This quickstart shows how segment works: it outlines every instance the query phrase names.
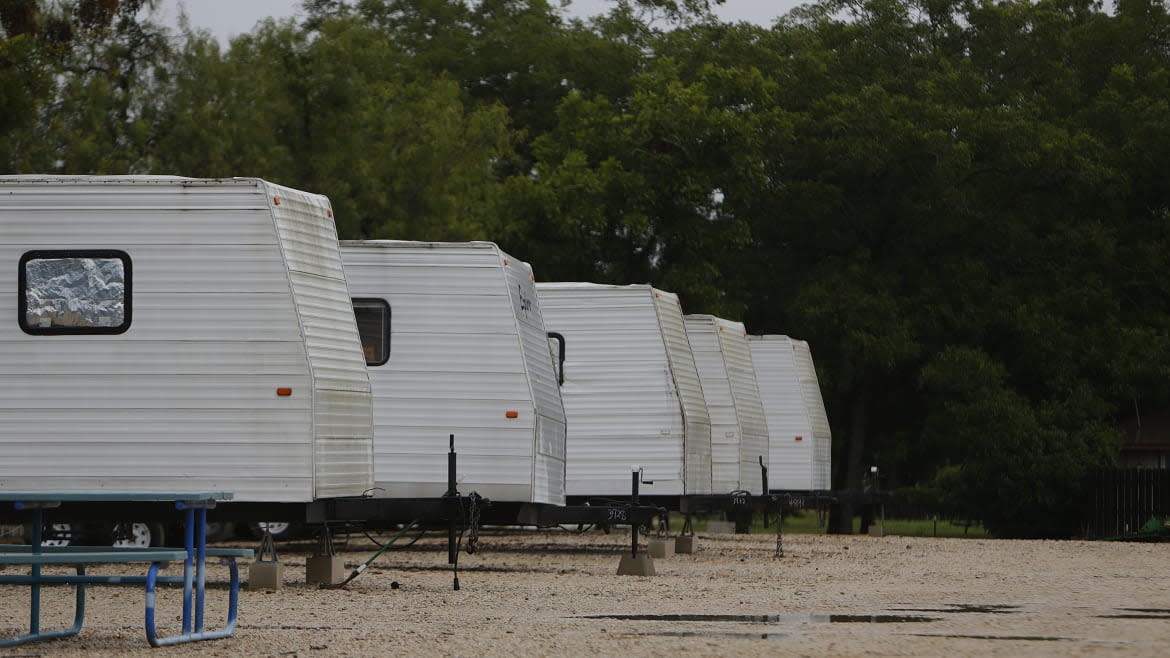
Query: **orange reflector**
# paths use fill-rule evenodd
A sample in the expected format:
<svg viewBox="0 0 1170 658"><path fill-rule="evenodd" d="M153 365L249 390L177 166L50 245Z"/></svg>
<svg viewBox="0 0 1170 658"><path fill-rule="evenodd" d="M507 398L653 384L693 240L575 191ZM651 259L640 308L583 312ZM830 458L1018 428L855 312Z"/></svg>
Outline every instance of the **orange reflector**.
<svg viewBox="0 0 1170 658"><path fill-rule="evenodd" d="M289 387L280 387L276 389L277 396L292 396L292 389Z"/></svg>
<svg viewBox="0 0 1170 658"><path fill-rule="evenodd" d="M273 204L277 206L279 206L281 202L280 198L278 196L274 196L273 199Z"/></svg>
<svg viewBox="0 0 1170 658"><path fill-rule="evenodd" d="M519 412L510 410L505 412L505 417L509 419L515 419L519 417Z"/></svg>
<svg viewBox="0 0 1170 658"><path fill-rule="evenodd" d="M801 435L797 435L794 437L795 441L799 442L803 440L803 438Z"/></svg>
<svg viewBox="0 0 1170 658"><path fill-rule="evenodd" d="M327 209L326 213L328 218L329 216L331 219L334 215L333 216L333 212L331 209Z"/></svg>
<svg viewBox="0 0 1170 658"><path fill-rule="evenodd" d="M509 260L506 258L504 258L503 261L503 265L506 266L509 264Z"/></svg>

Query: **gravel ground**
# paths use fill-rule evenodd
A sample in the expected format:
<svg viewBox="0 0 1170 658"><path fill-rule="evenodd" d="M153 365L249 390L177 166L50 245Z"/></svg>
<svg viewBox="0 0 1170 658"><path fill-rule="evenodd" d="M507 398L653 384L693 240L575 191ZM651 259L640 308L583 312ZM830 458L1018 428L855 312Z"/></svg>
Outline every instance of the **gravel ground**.
<svg viewBox="0 0 1170 658"><path fill-rule="evenodd" d="M628 547L628 535L534 531L483 535L479 553L460 557L461 591L454 591L442 539L426 537L408 550L391 550L342 590L321 589L304 584L307 544L282 547L286 583L280 591L243 591L240 604L240 623L233 638L151 650L142 631L143 596L138 589L103 587L89 591L86 628L75 638L0 650L0 656L108 656L151 655L273 656L486 655L778 656L1103 655L1170 655L1170 606L1166 570L1170 545L1158 544L785 535L783 558L774 558L774 536L698 535L695 553L655 560L656 577L616 576L619 557ZM26 628L27 592L9 585L0 590L0 633L11 635ZM355 538L342 547L347 572L373 554L374 545ZM71 594L56 587L46 593L44 607L63 611L54 617L65 626ZM222 624L226 589L209 592L208 628ZM170 590L160 596L159 615L174 627L180 599ZM219 566L212 577L222 581L227 571Z"/></svg>

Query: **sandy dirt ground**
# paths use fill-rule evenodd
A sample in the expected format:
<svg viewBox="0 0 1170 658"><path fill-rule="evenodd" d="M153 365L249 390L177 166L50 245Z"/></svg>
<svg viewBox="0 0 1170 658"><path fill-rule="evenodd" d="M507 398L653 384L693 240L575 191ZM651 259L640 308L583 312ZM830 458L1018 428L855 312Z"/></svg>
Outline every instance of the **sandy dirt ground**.
<svg viewBox="0 0 1170 658"><path fill-rule="evenodd" d="M285 584L279 591L243 591L239 625L233 638L151 650L143 633L143 596L139 589L108 587L90 589L86 627L78 637L0 650L0 656L80 656L179 655L312 657L410 655L495 656L593 655L598 656L872 656L1170 655L1170 544L1021 541L851 536L785 535L783 557L775 558L775 536L698 535L695 554L655 559L655 577L616 576L619 557L629 546L628 534L578 534L557 530L483 534L479 553L460 557L460 590L455 592L442 538L428 535L409 549L389 551L344 589L322 589L304 584L309 544L284 546ZM22 633L27 623L27 592L12 585L0 588L0 634ZM45 594L46 626L67 623L72 595L58 587ZM356 537L342 547L347 573L372 554L375 545ZM175 631L180 602L174 591L161 593L158 614ZM223 623L226 588L210 591L208 628ZM211 577L223 581L227 569L217 566Z"/></svg>

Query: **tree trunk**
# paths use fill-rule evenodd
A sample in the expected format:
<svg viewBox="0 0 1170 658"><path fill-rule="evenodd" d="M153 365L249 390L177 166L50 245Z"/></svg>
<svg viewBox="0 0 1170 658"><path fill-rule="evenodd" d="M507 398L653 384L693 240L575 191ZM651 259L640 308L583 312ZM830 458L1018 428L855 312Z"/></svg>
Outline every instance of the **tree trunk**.
<svg viewBox="0 0 1170 658"><path fill-rule="evenodd" d="M868 376L860 382L851 396L850 421L850 429L846 439L845 481L842 488L843 492L842 502L832 508L829 521L829 532L833 534L853 534L854 500L860 499L862 491L861 484L865 468L862 462L868 431L871 391L872 385Z"/></svg>

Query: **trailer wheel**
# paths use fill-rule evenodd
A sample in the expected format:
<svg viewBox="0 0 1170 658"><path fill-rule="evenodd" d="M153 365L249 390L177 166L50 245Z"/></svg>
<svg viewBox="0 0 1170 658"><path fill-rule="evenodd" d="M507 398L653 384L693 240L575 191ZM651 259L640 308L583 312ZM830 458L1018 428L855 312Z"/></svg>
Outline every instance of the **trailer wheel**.
<svg viewBox="0 0 1170 658"><path fill-rule="evenodd" d="M227 541L233 539L236 531L235 524L229 521L208 521L206 525L206 536L205 538L207 542L218 542Z"/></svg>
<svg viewBox="0 0 1170 658"><path fill-rule="evenodd" d="M262 538L266 530L270 533L275 541L285 541L295 538L298 528L295 524L287 522L259 522L250 524L250 529L256 538Z"/></svg>
<svg viewBox="0 0 1170 658"><path fill-rule="evenodd" d="M162 524L153 524L141 522L119 523L114 526L112 545L118 547L135 547L144 548L162 546L165 540L165 532Z"/></svg>
<svg viewBox="0 0 1170 658"><path fill-rule="evenodd" d="M41 546L68 546L75 543L75 530L73 524L67 523L54 523L50 524L45 524L42 528L42 537ZM31 524L24 524L24 542L29 545L32 541L32 529Z"/></svg>

